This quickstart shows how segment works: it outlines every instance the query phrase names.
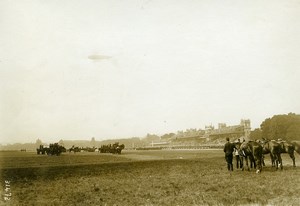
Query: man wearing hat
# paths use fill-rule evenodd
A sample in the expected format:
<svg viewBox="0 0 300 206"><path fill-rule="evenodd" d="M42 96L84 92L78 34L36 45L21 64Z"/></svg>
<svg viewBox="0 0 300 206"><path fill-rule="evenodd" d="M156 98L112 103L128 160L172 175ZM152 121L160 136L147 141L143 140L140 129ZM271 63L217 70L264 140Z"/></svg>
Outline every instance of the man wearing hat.
<svg viewBox="0 0 300 206"><path fill-rule="evenodd" d="M234 144L230 143L229 139L227 136L226 141L227 141L224 147L225 159L226 159L228 171L233 171L233 162L232 164L233 158L233 152L235 147Z"/></svg>

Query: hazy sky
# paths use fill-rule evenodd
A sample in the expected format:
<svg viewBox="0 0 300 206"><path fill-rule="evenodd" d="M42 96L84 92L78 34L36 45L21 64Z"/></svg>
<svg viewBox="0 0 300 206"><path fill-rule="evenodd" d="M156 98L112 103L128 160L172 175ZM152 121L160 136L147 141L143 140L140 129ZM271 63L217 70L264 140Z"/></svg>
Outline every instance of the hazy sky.
<svg viewBox="0 0 300 206"><path fill-rule="evenodd" d="M253 129L258 127L263 120L276 114L285 114L289 112L300 113L300 2L292 0L259 0L255 1L225 0L145 0L99 0L71 0L15 1L1 0L0 6L0 138L2 143L13 142L34 142L38 137L46 142L57 141L61 139L90 139L94 137L98 140L111 138L142 137L149 133L162 134L190 128L203 128L209 124L217 125L220 121L232 125L239 124L241 118L250 118Z"/></svg>

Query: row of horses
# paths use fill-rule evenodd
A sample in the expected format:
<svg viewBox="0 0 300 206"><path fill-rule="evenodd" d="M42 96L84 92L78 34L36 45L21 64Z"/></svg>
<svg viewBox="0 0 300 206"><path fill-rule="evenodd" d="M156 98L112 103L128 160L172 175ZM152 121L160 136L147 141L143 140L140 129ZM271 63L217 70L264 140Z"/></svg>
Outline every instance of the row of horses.
<svg viewBox="0 0 300 206"><path fill-rule="evenodd" d="M69 153L72 152L76 153L79 152L95 152L97 148L95 147L77 147L73 146L67 150Z"/></svg>
<svg viewBox="0 0 300 206"><path fill-rule="evenodd" d="M125 147L125 145L124 144L114 143L115 144L103 145L99 148L99 152L102 153L108 153L117 154L121 154L121 152Z"/></svg>
<svg viewBox="0 0 300 206"><path fill-rule="evenodd" d="M97 152L104 153L121 154L121 152L125 147L125 145L124 144L120 144L117 142L113 144L103 145L102 146L98 148L94 147L91 148L87 147L85 148L81 147L77 147L73 146L69 149L68 150L69 154L71 152L77 153L75 152L81 152L85 151L90 152L95 152L97 150L99 151Z"/></svg>
<svg viewBox="0 0 300 206"><path fill-rule="evenodd" d="M97 151L101 153L108 153L117 154L121 154L121 151L125 148L124 144L119 144L117 141L116 143L107 145L102 145L102 146L98 148L94 147L78 147L72 146L71 148L67 149L57 143L51 144L48 146L40 145L39 148L36 149L38 155L43 154L51 155L55 155L59 156L62 152L70 152L68 153L75 152L73 153L82 152L93 152Z"/></svg>
<svg viewBox="0 0 300 206"><path fill-rule="evenodd" d="M242 160L242 170L244 170L246 165L246 170L250 170L248 160L254 164L254 168L256 168L258 173L262 171L262 166L265 166L264 159L264 154L270 154L272 165L272 167L279 168L283 169L281 154L284 153L288 153L293 162L293 166L296 167L295 161L295 157L294 152L296 151L300 155L300 145L295 142L280 141L270 140L263 139L263 140L245 142L239 143L241 142L234 143L235 148L237 149Z"/></svg>
<svg viewBox="0 0 300 206"><path fill-rule="evenodd" d="M44 145L40 145L39 148L36 149L37 151L38 156L39 154L43 154L43 155L45 154L54 156L53 155L59 156L62 152L66 152L66 151L65 147L62 146L57 143L53 143L55 144L50 144L49 147L45 147Z"/></svg>

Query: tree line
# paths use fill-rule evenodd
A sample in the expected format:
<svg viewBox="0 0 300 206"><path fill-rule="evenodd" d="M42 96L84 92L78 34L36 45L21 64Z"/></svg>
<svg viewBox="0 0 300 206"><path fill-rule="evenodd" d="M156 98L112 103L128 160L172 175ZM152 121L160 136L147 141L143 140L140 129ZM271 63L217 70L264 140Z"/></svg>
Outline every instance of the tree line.
<svg viewBox="0 0 300 206"><path fill-rule="evenodd" d="M267 118L261 123L260 128L257 128L251 132L250 138L254 140L255 139L259 139L263 138L270 139L276 139L274 140L280 139L290 141L300 141L300 115L293 113L290 113L286 114L275 115L271 118Z"/></svg>

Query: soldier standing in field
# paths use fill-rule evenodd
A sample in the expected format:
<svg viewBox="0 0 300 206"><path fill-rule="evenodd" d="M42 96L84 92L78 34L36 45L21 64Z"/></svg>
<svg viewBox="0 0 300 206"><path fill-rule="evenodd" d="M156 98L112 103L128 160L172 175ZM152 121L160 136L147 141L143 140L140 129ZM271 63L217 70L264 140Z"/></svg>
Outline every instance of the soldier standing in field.
<svg viewBox="0 0 300 206"><path fill-rule="evenodd" d="M225 159L226 159L228 171L233 171L233 162L232 164L233 158L233 153L235 146L231 143L230 142L228 137L227 136L226 141L227 141L224 147Z"/></svg>
<svg viewBox="0 0 300 206"><path fill-rule="evenodd" d="M242 168L242 161L239 153L239 149L237 148L239 148L241 144L240 139L237 140L239 141L235 143L236 146L234 148L234 153L236 161L236 167L237 169Z"/></svg>

